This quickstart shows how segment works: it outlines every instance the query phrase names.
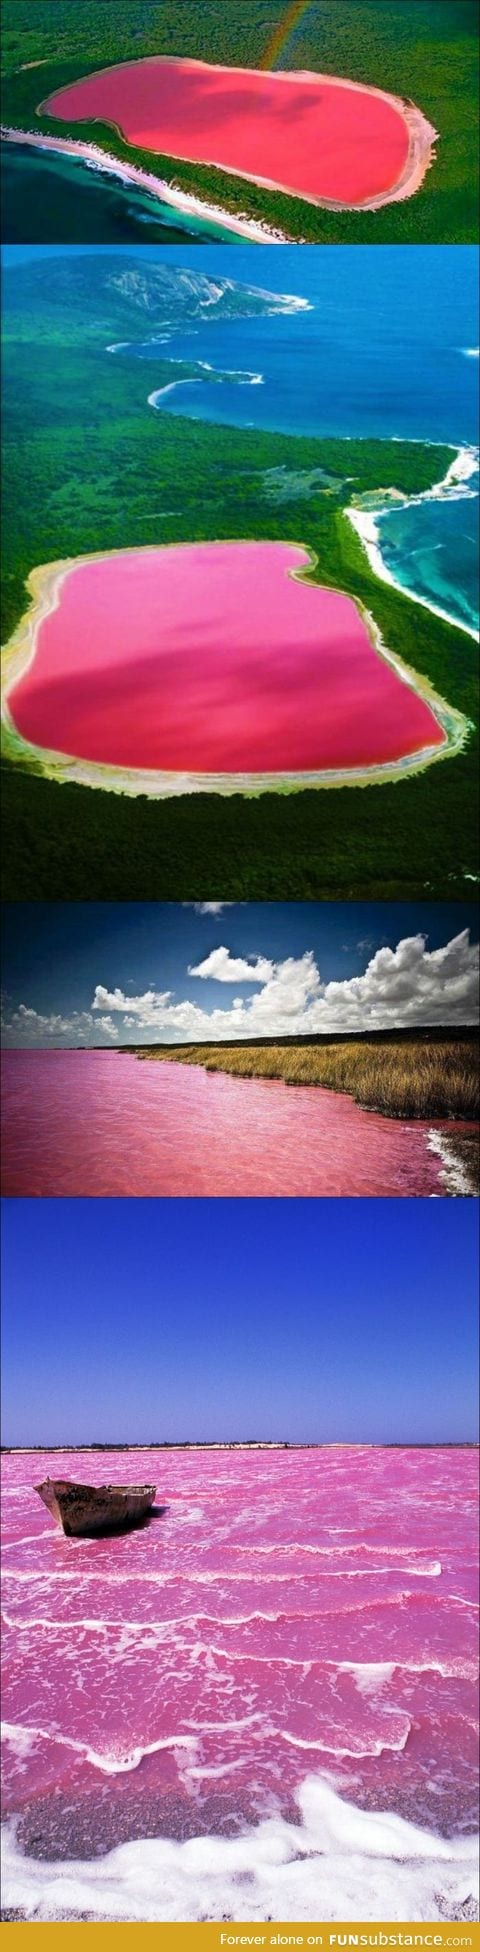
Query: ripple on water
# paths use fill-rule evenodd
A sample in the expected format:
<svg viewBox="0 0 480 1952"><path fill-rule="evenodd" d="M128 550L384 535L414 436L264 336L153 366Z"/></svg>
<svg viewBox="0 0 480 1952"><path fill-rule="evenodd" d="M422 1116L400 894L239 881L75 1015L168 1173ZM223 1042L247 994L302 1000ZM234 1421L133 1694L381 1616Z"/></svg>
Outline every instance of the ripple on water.
<svg viewBox="0 0 480 1952"><path fill-rule="evenodd" d="M346 1095L316 1087L285 1086L282 1082L238 1078L172 1062L139 1061L129 1052L55 1050L5 1052L3 1107L4 1128L3 1191L11 1195L328 1196L427 1196L445 1193L441 1157L427 1146L432 1122L395 1120L362 1109Z"/></svg>

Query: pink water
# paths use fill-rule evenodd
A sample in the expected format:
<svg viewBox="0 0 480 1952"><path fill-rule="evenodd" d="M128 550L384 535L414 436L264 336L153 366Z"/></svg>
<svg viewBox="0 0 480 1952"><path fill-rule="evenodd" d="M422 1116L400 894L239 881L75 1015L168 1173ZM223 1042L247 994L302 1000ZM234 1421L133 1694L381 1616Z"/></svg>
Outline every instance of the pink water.
<svg viewBox="0 0 480 1952"><path fill-rule="evenodd" d="M304 772L380 765L444 742L444 735L429 706L372 647L365 625L351 597L297 580L290 572L308 566L308 552L291 544L239 542L200 544L125 551L81 564L58 579L56 604L37 629L35 658L8 696L11 714L20 733L37 746L98 763L191 774Z"/></svg>
<svg viewBox="0 0 480 1952"><path fill-rule="evenodd" d="M132 1053L116 1051L7 1051L4 1056L3 1093L3 1191L9 1195L338 1196L426 1196L445 1193L441 1158L428 1149L429 1122L391 1119L359 1107L349 1096L314 1086L290 1087L280 1082L238 1078L168 1061L139 1061Z"/></svg>
<svg viewBox="0 0 480 1952"><path fill-rule="evenodd" d="M71 123L94 119L115 124L133 146L188 160L209 163L316 201L333 201L355 206L396 186L406 166L410 135L401 108L364 88L356 89L313 74L272 73L216 66L188 60L169 61L160 57L123 64L90 76L53 94L45 104L46 111Z"/></svg>
<svg viewBox="0 0 480 1952"><path fill-rule="evenodd" d="M448 1838L469 1830L475 1823L476 1458L462 1450L395 1450L343 1447L317 1451L72 1453L8 1456L4 1468L4 1624L5 1812L23 1812L19 1840L36 1857L92 1859L127 1838L235 1835L267 1818L298 1821L297 1797L308 1777L311 1794L339 1796L358 1811L386 1810ZM67 1540L56 1530L32 1488L46 1474L156 1482L158 1510L144 1528L107 1540ZM376 1854L394 1877L399 1851L393 1828L387 1846L339 1863L355 1872L355 1901L375 1904ZM225 1915L202 1907L201 1861L194 1858L189 1868L200 1881L199 1909L168 1912L165 1882L157 1901L162 1916ZM381 1916L433 1918L438 1910L387 1910L388 1895ZM255 1917L250 1890L232 1897L247 1907L226 1915ZM447 1866L433 1865L433 1889L438 1895ZM315 1913L307 1891L305 1916L338 1916L338 1910ZM130 1866L129 1892L141 1905ZM411 1874L424 1853L417 1840ZM151 1860L141 1858L147 1890ZM121 1866L112 1860L111 1887Z"/></svg>

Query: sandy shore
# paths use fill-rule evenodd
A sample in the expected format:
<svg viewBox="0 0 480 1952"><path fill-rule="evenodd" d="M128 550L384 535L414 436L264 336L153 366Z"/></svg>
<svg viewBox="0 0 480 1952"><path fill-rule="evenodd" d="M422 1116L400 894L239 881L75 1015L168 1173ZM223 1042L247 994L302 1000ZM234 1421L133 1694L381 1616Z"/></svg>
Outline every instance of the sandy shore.
<svg viewBox="0 0 480 1952"><path fill-rule="evenodd" d="M343 1887L348 1840L352 1838L348 1861L354 1865L354 1887L348 1886L347 1918L368 1920L389 1910L395 1921L411 1915L461 1923L478 1918L476 1838L469 1832L445 1837L419 1825L413 1808L407 1818L392 1809L363 1808L332 1789L320 1774L307 1777L284 1814L254 1819L237 1792L234 1822L221 1796L210 1798L208 1829L198 1810L194 1825L185 1812L186 1796L170 1797L164 1809L159 1798L131 1793L130 1808L102 1802L97 1793L63 1810L61 1797L36 1799L35 1807L4 1823L2 1838L5 1873L5 1922L135 1922L166 1927L181 1914L185 1922L202 1922L206 1912L220 1923L248 1921L272 1921L272 1836L276 1843L275 1862L284 1897L283 1908L300 1921L312 1915L314 1894L323 1919L337 1920L336 1892ZM333 1802L335 1826L321 1830L315 1811ZM248 1893L239 1898L242 1876L248 1880ZM38 1833L45 1832L45 1847L38 1843Z"/></svg>
<svg viewBox="0 0 480 1952"><path fill-rule="evenodd" d="M114 176L124 183L130 183L162 203L177 209L188 217L225 228L254 243L273 244L285 243L289 239L279 230L274 230L259 221L250 220L245 216L236 217L219 206L205 203L201 199L162 180L156 175L115 157L94 144L87 144L71 139L6 127L0 130L2 140L64 155L81 161L92 170Z"/></svg>
<svg viewBox="0 0 480 1952"><path fill-rule="evenodd" d="M111 549L35 567L25 582L32 603L5 648L2 661L2 747L5 756L60 782L67 781L137 797L168 798L199 792L230 796L238 792L254 797L266 791L281 793L308 789L379 784L417 773L428 765L459 752L465 744L469 728L466 719L437 694L427 679L408 667L388 648L371 612L358 599L350 597L359 612L374 650L395 669L398 677L427 702L443 732L443 742L379 766L300 773L275 773L201 774L118 768L35 746L24 739L15 726L9 703L11 693L34 661L40 624L59 606L62 586L68 574L87 563L118 557L120 551ZM287 572L295 580L308 580L318 561L310 547L301 541L294 545L304 550L308 563ZM128 552L142 556L162 546L153 543ZM191 543L181 543L175 547L191 549Z"/></svg>
<svg viewBox="0 0 480 1952"><path fill-rule="evenodd" d="M442 481L423 493L412 497L396 494L395 501L390 499L373 510L352 507L344 511L364 547L370 566L377 577L393 587L404 596L437 616L443 621L473 638L475 642L479 642L479 632L436 604L400 582L387 565L382 554L379 524L382 519L395 510L413 507L429 501L457 499L463 485L467 494L467 483L477 471L479 463L478 450L472 447L464 447L457 451Z"/></svg>

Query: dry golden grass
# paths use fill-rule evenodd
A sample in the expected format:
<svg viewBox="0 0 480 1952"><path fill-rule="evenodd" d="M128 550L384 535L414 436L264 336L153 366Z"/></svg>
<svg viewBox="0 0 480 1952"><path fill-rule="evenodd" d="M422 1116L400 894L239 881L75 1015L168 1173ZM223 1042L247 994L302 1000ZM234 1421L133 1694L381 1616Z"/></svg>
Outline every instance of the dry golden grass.
<svg viewBox="0 0 480 1952"><path fill-rule="evenodd" d="M266 1047L185 1046L141 1048L139 1056L199 1065L210 1071L224 1071L236 1076L277 1079L291 1085L316 1085L350 1094L363 1107L401 1118L451 1117L461 1120L473 1120L479 1116L479 1085L476 1038L428 1043L420 1034L408 1041L367 1042L364 1038L336 1044L294 1045L270 1044Z"/></svg>

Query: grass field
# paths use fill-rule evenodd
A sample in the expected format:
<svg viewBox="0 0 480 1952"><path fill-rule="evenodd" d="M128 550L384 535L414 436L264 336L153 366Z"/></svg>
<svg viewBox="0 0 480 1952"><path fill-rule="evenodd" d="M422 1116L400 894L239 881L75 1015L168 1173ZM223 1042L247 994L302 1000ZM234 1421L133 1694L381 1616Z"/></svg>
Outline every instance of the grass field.
<svg viewBox="0 0 480 1952"><path fill-rule="evenodd" d="M289 11L284 0L210 0L203 6L193 0L88 0L4 0L3 17L3 122L18 129L35 129L94 141L121 158L127 157L179 187L281 230L285 236L308 242L469 242L477 237L477 0L367 0L313 0L274 57L274 68L323 71L375 86L414 101L439 134L437 158L417 197L372 213L326 212L205 167L183 164L128 147L109 127L98 124L70 125L37 114L38 104L55 90L103 66L160 53L237 66L260 66ZM45 210L45 242L49 234Z"/></svg>
<svg viewBox="0 0 480 1952"><path fill-rule="evenodd" d="M434 1117L477 1120L480 1110L480 1090L478 1074L478 1043L476 1037L428 1042L419 1031L417 1036L369 1040L368 1036L332 1042L230 1046L205 1045L137 1048L139 1059L172 1060L199 1065L210 1071L224 1071L235 1076L282 1080L287 1085L316 1085L350 1094L362 1107L400 1118Z"/></svg>

